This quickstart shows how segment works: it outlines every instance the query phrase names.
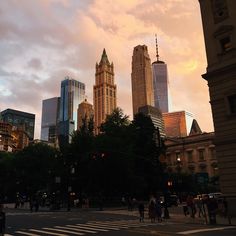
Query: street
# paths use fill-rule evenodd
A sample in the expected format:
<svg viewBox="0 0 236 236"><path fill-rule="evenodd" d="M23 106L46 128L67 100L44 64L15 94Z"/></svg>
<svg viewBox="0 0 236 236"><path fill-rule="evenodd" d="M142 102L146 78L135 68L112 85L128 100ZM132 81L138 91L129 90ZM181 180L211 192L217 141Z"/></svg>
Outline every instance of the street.
<svg viewBox="0 0 236 236"><path fill-rule="evenodd" d="M137 211L130 212L126 210L117 210L113 209L101 211L96 211L91 209L87 210L79 209L80 210L68 212L64 211L52 212L30 212L25 210L23 211L13 211L15 210L8 211L7 216L6 232L5 236L16 235L28 235L32 236L49 235L65 236L76 235L90 235L94 234L108 236L112 236L125 235L129 236L138 235L194 235L199 236L212 235L216 236L221 235L231 236L236 235L236 226L218 225L212 226L197 222L184 220L180 217L173 217L160 223L151 223L147 216L144 223L140 223L137 215ZM174 208L175 213L179 208Z"/></svg>

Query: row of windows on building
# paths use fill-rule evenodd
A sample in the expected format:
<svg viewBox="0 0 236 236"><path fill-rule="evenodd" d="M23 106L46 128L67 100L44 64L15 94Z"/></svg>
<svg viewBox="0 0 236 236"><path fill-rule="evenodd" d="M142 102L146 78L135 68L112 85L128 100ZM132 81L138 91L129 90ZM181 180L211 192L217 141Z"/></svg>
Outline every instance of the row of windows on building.
<svg viewBox="0 0 236 236"><path fill-rule="evenodd" d="M184 152L184 154L183 156L183 152L177 151L176 150L174 154L167 153L166 157L169 164L175 164L179 162L185 161L190 162L188 163L197 162L206 161L207 159L211 159L211 160L216 158L215 153L215 149L213 148L209 148L208 150L208 154L207 156L206 149L202 148L197 149L199 150L189 150ZM186 157L186 160L185 159Z"/></svg>
<svg viewBox="0 0 236 236"><path fill-rule="evenodd" d="M106 88L106 96L114 97L115 98L116 97L116 93L115 90L110 89ZM99 89L94 92L95 96L95 98L99 97L104 95L104 90L103 89Z"/></svg>

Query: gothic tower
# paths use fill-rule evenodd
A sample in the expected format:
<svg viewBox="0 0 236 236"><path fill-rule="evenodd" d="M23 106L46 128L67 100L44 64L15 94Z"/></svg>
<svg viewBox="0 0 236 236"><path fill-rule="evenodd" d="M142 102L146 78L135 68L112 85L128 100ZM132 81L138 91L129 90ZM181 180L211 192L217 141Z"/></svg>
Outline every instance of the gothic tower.
<svg viewBox="0 0 236 236"><path fill-rule="evenodd" d="M113 63L110 63L107 56L106 51L104 48L103 53L101 59L99 63L100 64L96 63L95 84L93 88L93 92L94 108L95 133L98 134L99 132L100 126L105 120L107 115L111 114L116 107L117 105L117 99L116 86L114 83L114 68Z"/></svg>
<svg viewBox="0 0 236 236"><path fill-rule="evenodd" d="M216 155L218 160L221 192L228 198L228 208L234 216L236 213L236 134L236 13L235 15L236 4L236 0L199 0L200 4L206 51L207 59L207 71L202 77L208 82L210 97L210 102L212 110L215 132L215 136Z"/></svg>

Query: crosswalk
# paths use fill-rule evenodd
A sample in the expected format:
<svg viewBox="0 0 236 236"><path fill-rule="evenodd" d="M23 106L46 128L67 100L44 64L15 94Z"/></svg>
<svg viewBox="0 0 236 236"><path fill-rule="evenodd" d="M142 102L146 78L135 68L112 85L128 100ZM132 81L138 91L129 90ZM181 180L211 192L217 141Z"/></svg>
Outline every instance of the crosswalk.
<svg viewBox="0 0 236 236"><path fill-rule="evenodd" d="M62 225L58 225L51 227L33 228L16 230L13 234L6 234L9 236L16 235L20 235L37 236L46 235L51 236L49 235L61 236L82 235L104 233L111 231L116 231L123 230L131 228L135 228L149 226L154 224L149 222L144 222L140 223L137 219L134 220L128 220L106 221L89 221L85 223L70 224Z"/></svg>

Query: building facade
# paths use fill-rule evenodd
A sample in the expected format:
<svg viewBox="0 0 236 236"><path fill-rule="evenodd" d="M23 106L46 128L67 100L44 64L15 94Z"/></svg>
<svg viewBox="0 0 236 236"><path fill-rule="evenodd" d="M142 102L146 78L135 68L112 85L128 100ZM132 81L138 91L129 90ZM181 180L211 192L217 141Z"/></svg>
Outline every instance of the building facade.
<svg viewBox="0 0 236 236"><path fill-rule="evenodd" d="M145 107L140 107L138 111L139 112L144 113L142 114L149 116L151 118L153 125L154 123L155 128L158 128L161 139L165 137L165 132L164 123L160 109L157 108L152 106L143 106Z"/></svg>
<svg viewBox="0 0 236 236"><path fill-rule="evenodd" d="M236 13L235 15L236 4L236 0L213 0L211 1L199 0L201 11L202 20L204 35L207 60L207 69L203 77L208 82L211 106L216 137L215 138L216 153L219 165L220 183L222 193L226 195L228 199L228 203L230 214L236 215L236 131Z"/></svg>
<svg viewBox="0 0 236 236"><path fill-rule="evenodd" d="M42 101L42 110L41 129L41 140L56 144L57 137L57 133L59 116L60 98L58 97L53 97L55 98L50 98Z"/></svg>
<svg viewBox="0 0 236 236"><path fill-rule="evenodd" d="M78 112L77 119L78 117L77 126L77 130L81 129L80 128L83 124L83 119L88 125L89 120L94 118L94 112L92 104L88 103L86 98L82 103L79 104L78 108Z"/></svg>
<svg viewBox="0 0 236 236"><path fill-rule="evenodd" d="M134 116L137 112L138 114L138 109L147 105L154 106L154 100L153 81L152 76L151 61L148 53L148 49L146 45L139 45L135 47L134 47L132 59L132 71L131 75L132 93L133 114Z"/></svg>
<svg viewBox="0 0 236 236"><path fill-rule="evenodd" d="M165 127L166 136L169 137L184 137L188 135L189 135L191 128L193 120L193 114L189 112L185 111L176 111L178 112L162 113Z"/></svg>
<svg viewBox="0 0 236 236"><path fill-rule="evenodd" d="M7 109L1 112L2 119L3 121L12 125L20 129L20 130L24 130L28 135L31 142L34 138L34 134L35 120L35 115L30 113L25 112L11 109Z"/></svg>
<svg viewBox="0 0 236 236"><path fill-rule="evenodd" d="M101 125L105 120L107 115L111 114L113 111L117 106L117 88L114 82L114 67L113 63L110 63L107 56L105 49L104 48L103 53L101 59L99 63L100 64L96 63L95 84L93 87L93 91L94 113L94 119L95 133L98 134Z"/></svg>
<svg viewBox="0 0 236 236"><path fill-rule="evenodd" d="M152 74L153 78L154 98L154 106L160 109L162 113L166 112L165 113L170 111L170 94L169 87L168 74L167 65L164 61L160 61L159 58L157 39L156 40L156 55L157 59L156 61L152 63Z"/></svg>
<svg viewBox="0 0 236 236"><path fill-rule="evenodd" d="M85 84L71 78L67 76L61 83L61 92L59 113L58 136L60 145L63 143L67 143L71 141L71 137L70 135L77 127L77 109L79 104L84 100L85 94Z"/></svg>
<svg viewBox="0 0 236 236"><path fill-rule="evenodd" d="M172 173L178 173L176 172L191 174L201 174L209 177L218 176L218 163L216 158L214 140L215 136L213 132L211 133L207 133L197 134L189 136L183 137L169 138L167 137L165 142L166 148L166 155L162 161L166 163L168 171Z"/></svg>
<svg viewBox="0 0 236 236"><path fill-rule="evenodd" d="M12 125L8 123L4 122L0 120L0 151L8 152L12 152L13 148L12 131Z"/></svg>

